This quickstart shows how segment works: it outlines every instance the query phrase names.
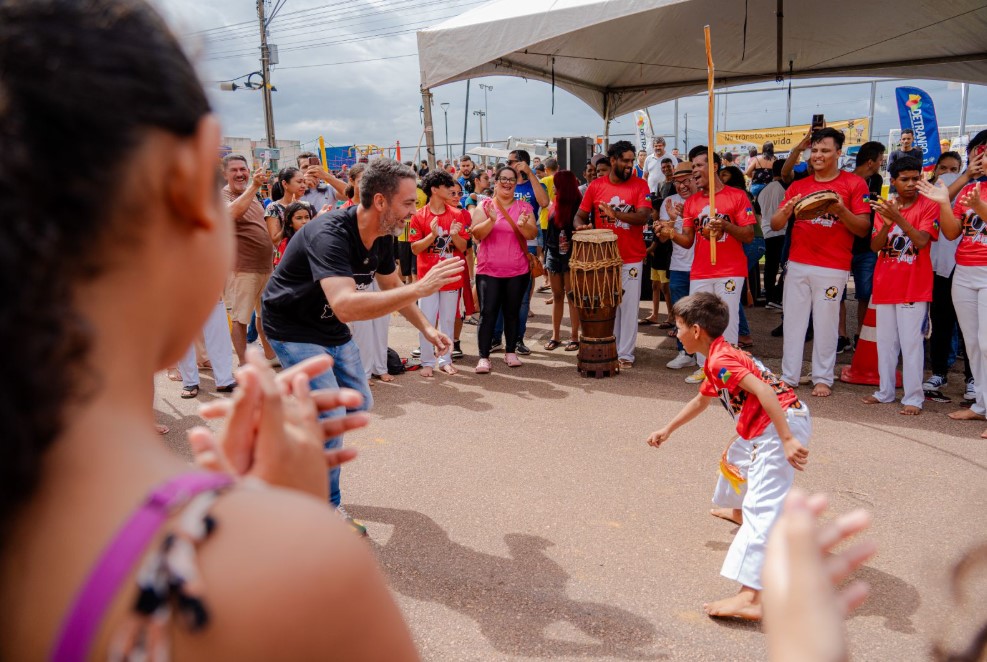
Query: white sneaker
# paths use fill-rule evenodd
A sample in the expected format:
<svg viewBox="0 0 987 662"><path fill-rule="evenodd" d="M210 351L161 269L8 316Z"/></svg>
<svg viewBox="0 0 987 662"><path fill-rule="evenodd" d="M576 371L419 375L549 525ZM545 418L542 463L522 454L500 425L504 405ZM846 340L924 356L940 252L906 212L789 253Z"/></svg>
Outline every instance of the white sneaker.
<svg viewBox="0 0 987 662"><path fill-rule="evenodd" d="M938 391L947 384L947 378L943 375L932 374L923 384L923 390L928 391Z"/></svg>
<svg viewBox="0 0 987 662"><path fill-rule="evenodd" d="M691 384L698 384L703 382L706 378L705 374L702 368L700 368L685 378L685 382Z"/></svg>
<svg viewBox="0 0 987 662"><path fill-rule="evenodd" d="M676 370L697 365L695 357L688 354L683 350L680 350L677 356L665 364L667 368Z"/></svg>
<svg viewBox="0 0 987 662"><path fill-rule="evenodd" d="M972 378L966 382L964 395L963 398L966 401L975 401L977 397L975 381Z"/></svg>

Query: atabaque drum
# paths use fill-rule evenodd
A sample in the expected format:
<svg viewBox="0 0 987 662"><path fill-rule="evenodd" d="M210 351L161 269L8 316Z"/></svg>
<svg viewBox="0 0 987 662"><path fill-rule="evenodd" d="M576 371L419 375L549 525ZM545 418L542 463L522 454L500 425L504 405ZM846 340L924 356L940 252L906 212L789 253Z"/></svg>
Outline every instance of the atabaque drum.
<svg viewBox="0 0 987 662"><path fill-rule="evenodd" d="M812 220L826 213L830 206L840 201L838 193L828 190L814 192L806 195L795 205L794 213L797 220Z"/></svg>
<svg viewBox="0 0 987 662"><path fill-rule="evenodd" d="M607 377L615 375L619 370L614 333L615 315L622 299L621 273L622 261L618 252L616 234L609 230L582 230L572 234L572 254L569 262L571 285L571 297L579 315L581 340L578 355L577 368L584 377Z"/></svg>

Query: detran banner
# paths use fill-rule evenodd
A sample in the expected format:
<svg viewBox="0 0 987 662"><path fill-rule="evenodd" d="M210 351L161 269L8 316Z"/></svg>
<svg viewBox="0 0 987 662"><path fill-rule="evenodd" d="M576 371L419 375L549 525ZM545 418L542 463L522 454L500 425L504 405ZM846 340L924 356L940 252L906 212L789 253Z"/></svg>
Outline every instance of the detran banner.
<svg viewBox="0 0 987 662"><path fill-rule="evenodd" d="M636 135L639 143L638 148L650 152L651 135L650 126L648 119L646 110L638 110L634 113L636 125Z"/></svg>
<svg viewBox="0 0 987 662"><path fill-rule="evenodd" d="M896 96L901 126L902 130L910 128L914 133L914 146L923 150L923 169L932 170L941 153L937 121L933 102L930 96L923 90L913 87L896 87Z"/></svg>

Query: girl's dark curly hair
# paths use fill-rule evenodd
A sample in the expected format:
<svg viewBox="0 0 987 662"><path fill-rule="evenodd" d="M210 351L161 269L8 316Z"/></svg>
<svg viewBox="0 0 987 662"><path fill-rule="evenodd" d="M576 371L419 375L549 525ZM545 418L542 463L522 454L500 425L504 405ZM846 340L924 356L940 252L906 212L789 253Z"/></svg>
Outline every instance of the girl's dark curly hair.
<svg viewBox="0 0 987 662"><path fill-rule="evenodd" d="M303 201L297 201L290 204L285 210L284 219L283 238L290 240L296 232L292 220L295 214L300 210L305 210L309 212L310 220L315 218L316 211L310 203Z"/></svg>
<svg viewBox="0 0 987 662"><path fill-rule="evenodd" d="M39 482L44 452L58 439L70 410L97 388L86 365L93 333L80 311L83 305L74 300L78 286L101 273L109 246L138 240L139 225L112 222L119 215L107 212L105 195L133 166L132 157L149 131L158 130L185 137L194 135L199 120L211 110L192 65L159 15L141 0L0 0L0 173L0 198L8 208L27 211L9 216L0 240L0 346L10 349L5 359L5 372L16 376L0 396L0 420L4 421L0 467L0 541L18 508L26 502ZM38 167L39 160L64 152L70 143L76 157L59 170L59 180L52 184L50 171Z"/></svg>

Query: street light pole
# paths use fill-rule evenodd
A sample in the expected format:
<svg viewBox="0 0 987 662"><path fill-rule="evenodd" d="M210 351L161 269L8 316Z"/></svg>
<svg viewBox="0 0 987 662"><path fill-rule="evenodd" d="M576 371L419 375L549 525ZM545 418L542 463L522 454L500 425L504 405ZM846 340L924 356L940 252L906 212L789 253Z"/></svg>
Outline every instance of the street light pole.
<svg viewBox="0 0 987 662"><path fill-rule="evenodd" d="M260 28L261 50L261 68L263 79L263 86L262 91L263 95L265 119L268 147L273 150L277 148L275 134L270 81L270 50L267 42L266 25L264 10L264 0L257 0L257 9ZM277 170L277 159L271 159L271 170Z"/></svg>
<svg viewBox="0 0 987 662"><path fill-rule="evenodd" d="M479 117L480 142L481 146L485 146L484 139L484 117L486 116L486 112L481 110L474 110L473 114ZM486 167L486 157L484 154L483 159L483 163Z"/></svg>
<svg viewBox="0 0 987 662"><path fill-rule="evenodd" d="M445 136L446 140L447 162L451 159L450 150L449 138L448 131L448 109L451 103L444 102L439 104L443 110L445 118Z"/></svg>
<svg viewBox="0 0 987 662"><path fill-rule="evenodd" d="M489 134L490 136L488 120L489 121L487 98L487 92L492 91L494 86L482 83L478 86L484 91L484 117L486 117L487 126L486 127L486 133L489 138Z"/></svg>

